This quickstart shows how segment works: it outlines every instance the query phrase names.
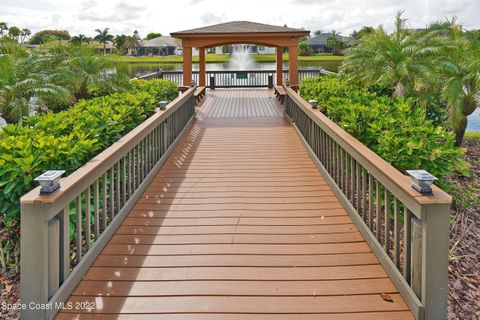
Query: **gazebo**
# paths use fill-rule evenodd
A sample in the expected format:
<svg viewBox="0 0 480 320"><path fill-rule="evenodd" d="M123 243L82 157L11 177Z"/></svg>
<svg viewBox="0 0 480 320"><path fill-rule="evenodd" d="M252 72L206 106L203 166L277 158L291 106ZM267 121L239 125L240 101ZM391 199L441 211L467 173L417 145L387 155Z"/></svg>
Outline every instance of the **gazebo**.
<svg viewBox="0 0 480 320"><path fill-rule="evenodd" d="M289 80L292 85L298 85L298 50L299 38L308 35L309 31L301 29L270 25L245 21L233 21L194 29L175 32L171 33L171 36L182 40L183 52L183 84L186 86L190 85L192 78L192 48L198 48L199 54L199 86L205 86L206 80L205 48L231 44L249 44L262 45L276 47L276 85L282 85L282 78L283 48L288 46L289 58Z"/></svg>

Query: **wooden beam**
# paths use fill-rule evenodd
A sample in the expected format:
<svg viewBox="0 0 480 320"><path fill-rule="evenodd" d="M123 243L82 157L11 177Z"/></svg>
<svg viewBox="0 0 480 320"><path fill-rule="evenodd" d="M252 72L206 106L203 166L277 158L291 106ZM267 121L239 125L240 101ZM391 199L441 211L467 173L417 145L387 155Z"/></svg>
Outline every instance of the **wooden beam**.
<svg viewBox="0 0 480 320"><path fill-rule="evenodd" d="M276 85L282 85L283 81L283 48L281 47L277 47L276 50Z"/></svg>
<svg viewBox="0 0 480 320"><path fill-rule="evenodd" d="M183 47L183 85L186 86L190 86L190 84L192 80L192 47Z"/></svg>
<svg viewBox="0 0 480 320"><path fill-rule="evenodd" d="M290 46L289 49L289 76L290 86L294 86L298 85L298 45L294 45L296 46Z"/></svg>
<svg viewBox="0 0 480 320"><path fill-rule="evenodd" d="M198 47L199 53L199 86L205 86L206 80L206 69L205 52L205 48L203 47L199 48Z"/></svg>

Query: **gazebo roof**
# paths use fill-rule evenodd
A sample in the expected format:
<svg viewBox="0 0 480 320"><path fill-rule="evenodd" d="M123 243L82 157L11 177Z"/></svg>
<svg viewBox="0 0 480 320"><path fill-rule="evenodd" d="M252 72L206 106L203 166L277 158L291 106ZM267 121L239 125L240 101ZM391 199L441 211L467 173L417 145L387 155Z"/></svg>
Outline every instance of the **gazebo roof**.
<svg viewBox="0 0 480 320"><path fill-rule="evenodd" d="M287 33L289 34L296 33L304 36L310 32L302 29L301 29L278 26L259 23L246 21L233 21L230 22L212 25L199 28L175 32L171 33L171 36L178 37L189 35L201 35L224 34L263 34L283 34Z"/></svg>

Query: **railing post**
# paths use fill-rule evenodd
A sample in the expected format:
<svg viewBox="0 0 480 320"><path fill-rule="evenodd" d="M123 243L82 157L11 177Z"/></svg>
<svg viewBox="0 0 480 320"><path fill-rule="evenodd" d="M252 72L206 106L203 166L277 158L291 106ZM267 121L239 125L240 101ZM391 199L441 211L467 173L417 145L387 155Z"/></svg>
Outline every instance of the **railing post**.
<svg viewBox="0 0 480 320"><path fill-rule="evenodd" d="M47 304L49 299L49 278L48 261L49 257L48 242L48 222L45 218L47 213L47 209L45 204L22 204L21 209L21 303L26 304L26 308L21 310L21 318L27 320L46 319L46 312L45 308L33 309L31 304Z"/></svg>
<svg viewBox="0 0 480 320"><path fill-rule="evenodd" d="M421 287L421 300L425 307L424 320L440 320L447 319L448 279L448 263L449 241L449 216L450 204L435 203L423 205L421 214L422 232L422 241L421 248L422 252Z"/></svg>

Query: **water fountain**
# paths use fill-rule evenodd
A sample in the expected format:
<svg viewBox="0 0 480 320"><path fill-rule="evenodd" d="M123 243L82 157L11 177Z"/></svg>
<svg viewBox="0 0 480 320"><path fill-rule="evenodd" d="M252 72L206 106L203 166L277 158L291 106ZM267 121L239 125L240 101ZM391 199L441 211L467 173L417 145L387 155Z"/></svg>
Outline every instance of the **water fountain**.
<svg viewBox="0 0 480 320"><path fill-rule="evenodd" d="M229 69L232 70L248 70L252 68L253 66L253 61L251 58L250 50L250 46L249 45L241 44L236 44L238 45L233 45L233 52L231 58Z"/></svg>

